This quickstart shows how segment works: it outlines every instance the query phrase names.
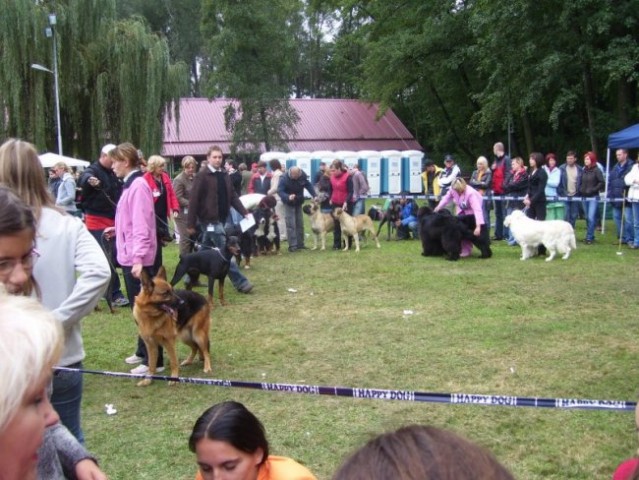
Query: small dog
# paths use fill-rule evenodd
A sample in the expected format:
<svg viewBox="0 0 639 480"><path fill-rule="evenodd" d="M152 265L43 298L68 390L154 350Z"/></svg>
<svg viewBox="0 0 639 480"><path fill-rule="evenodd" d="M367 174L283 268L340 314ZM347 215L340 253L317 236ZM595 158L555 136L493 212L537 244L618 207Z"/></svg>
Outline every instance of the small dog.
<svg viewBox="0 0 639 480"><path fill-rule="evenodd" d="M377 248L381 248L380 244L376 235L373 222L368 215L357 215L353 217L341 208L337 208L334 212L335 219L340 222L342 235L348 236L352 236L354 240L356 248L356 252L360 252L359 243L359 233L369 231L376 243ZM343 251L349 250L348 241Z"/></svg>
<svg viewBox="0 0 639 480"><path fill-rule="evenodd" d="M169 356L172 377L179 377L179 371L176 348L176 342L178 338L191 347L191 352L188 358L181 363L182 366L192 364L197 353L203 361L205 373L211 372L209 335L210 325L210 306L206 299L198 293L185 290L173 290L172 286L167 282L165 269L162 265L156 277L152 279L144 270L141 275L141 291L135 298L133 313L140 335L146 346L149 357L149 375L156 375L158 345L164 346ZM152 381L149 377L138 382L137 386L148 386Z"/></svg>
<svg viewBox="0 0 639 480"><path fill-rule="evenodd" d="M333 216L329 213L323 213L321 212L319 203L315 202L311 202L311 203L303 206L302 209L305 214L309 215L312 229L314 236L314 247L310 250L316 250L318 246L318 237L321 242L321 250L326 250L326 233L334 231L334 221Z"/></svg>
<svg viewBox="0 0 639 480"><path fill-rule="evenodd" d="M563 254L562 259L567 260L570 255L572 250L576 249L576 241L573 228L568 222L560 220L544 221L539 221L528 218L522 210L514 210L511 214L506 217L504 221L504 226L509 227L516 241L521 247L522 253L521 260L525 260L534 256L537 248L540 244L544 245L550 254L545 261L552 261L557 253Z"/></svg>
<svg viewBox="0 0 639 480"><path fill-rule="evenodd" d="M279 253L280 249L280 233L276 215L272 209L258 208L253 212L257 226L255 230L255 241L256 245L255 252L256 256L262 254Z"/></svg>
<svg viewBox="0 0 639 480"><path fill-rule="evenodd" d="M208 276L208 299L212 307L214 307L213 293L215 280L218 279L218 296L221 305L227 305L224 296L224 282L230 267L230 262L233 256L238 254L240 250L238 238L234 236L227 236L226 245L224 251L216 248L204 248L199 251L181 256L170 284L174 286L188 273L191 279L197 278L201 274ZM186 289L191 290L193 286L191 283L186 283Z"/></svg>

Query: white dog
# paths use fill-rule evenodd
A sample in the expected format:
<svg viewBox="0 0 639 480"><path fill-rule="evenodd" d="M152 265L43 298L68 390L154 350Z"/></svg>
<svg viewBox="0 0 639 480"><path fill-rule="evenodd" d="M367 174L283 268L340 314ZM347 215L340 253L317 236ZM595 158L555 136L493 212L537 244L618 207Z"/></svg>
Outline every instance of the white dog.
<svg viewBox="0 0 639 480"><path fill-rule="evenodd" d="M563 254L562 259L568 259L572 250L576 249L576 242L573 228L568 222L560 220L539 221L528 218L522 210L515 210L504 219L504 226L508 227L516 241L521 246L522 252L521 260L525 260L532 257L535 253L536 248L542 243L550 254L546 260L551 262L557 253Z"/></svg>

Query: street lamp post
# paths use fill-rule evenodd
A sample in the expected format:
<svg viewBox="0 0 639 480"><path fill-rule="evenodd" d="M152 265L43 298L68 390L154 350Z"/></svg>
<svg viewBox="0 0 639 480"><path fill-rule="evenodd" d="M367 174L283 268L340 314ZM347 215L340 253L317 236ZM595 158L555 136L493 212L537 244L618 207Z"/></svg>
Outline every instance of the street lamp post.
<svg viewBox="0 0 639 480"><path fill-rule="evenodd" d="M39 64L32 64L31 68L49 73L54 76L55 103L56 117L58 152L59 155L63 155L60 111L59 88L58 71L57 52L57 48L55 36L55 26L57 22L56 14L50 14L48 18L49 20L49 26L45 30L46 38L52 38L53 46L53 57L54 67L53 71Z"/></svg>

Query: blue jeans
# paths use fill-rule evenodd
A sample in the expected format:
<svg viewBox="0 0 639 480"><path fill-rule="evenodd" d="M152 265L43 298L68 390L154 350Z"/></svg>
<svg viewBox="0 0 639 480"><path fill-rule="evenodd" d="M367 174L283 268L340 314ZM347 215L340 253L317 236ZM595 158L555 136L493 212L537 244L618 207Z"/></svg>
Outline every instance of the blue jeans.
<svg viewBox="0 0 639 480"><path fill-rule="evenodd" d="M565 216L564 220L570 223L574 229L576 222L579 215L579 209L580 201L575 200L573 201L567 201L565 204Z"/></svg>
<svg viewBox="0 0 639 480"><path fill-rule="evenodd" d="M627 204L624 213L623 228L623 232L621 232L622 205L613 205L613 218L616 226L617 238L621 238L622 243L634 242L634 220L633 209Z"/></svg>
<svg viewBox="0 0 639 480"><path fill-rule="evenodd" d="M598 201L598 197L593 197L586 199L584 203L586 218L587 226L586 241L593 241L597 221Z"/></svg>
<svg viewBox="0 0 639 480"><path fill-rule="evenodd" d="M76 438L80 443L84 444L84 436L81 427L81 420L80 415L83 384L83 374L78 372L55 371L52 380L53 390L51 398L51 402L54 408L60 417L61 422ZM82 362L69 365L65 365L65 367L72 368L82 368Z"/></svg>
<svg viewBox="0 0 639 480"><path fill-rule="evenodd" d="M353 212L352 214L353 216L363 214L365 213L365 199L363 198L359 198L355 203L353 208Z"/></svg>
<svg viewBox="0 0 639 480"><path fill-rule="evenodd" d="M639 247L639 202L632 202L627 205L627 209L631 205L633 216L634 225L633 223L634 236L634 246Z"/></svg>
<svg viewBox="0 0 639 480"><path fill-rule="evenodd" d="M205 247L216 247L223 251L226 244L226 236L223 224L219 222L213 225L214 229L209 231L205 226L202 245ZM230 262L229 272L228 274L230 279L236 290L240 291L246 288L250 283L246 277L241 272L233 257Z"/></svg>

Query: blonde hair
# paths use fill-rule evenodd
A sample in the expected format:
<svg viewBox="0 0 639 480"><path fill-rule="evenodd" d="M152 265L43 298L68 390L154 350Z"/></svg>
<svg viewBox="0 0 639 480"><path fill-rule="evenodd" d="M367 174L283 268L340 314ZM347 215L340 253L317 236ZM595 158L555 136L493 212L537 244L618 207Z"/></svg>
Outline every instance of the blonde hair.
<svg viewBox="0 0 639 480"><path fill-rule="evenodd" d="M464 192L467 186L467 184L463 178L459 177L457 177L453 182L451 186L451 188L459 193L460 193Z"/></svg>
<svg viewBox="0 0 639 480"><path fill-rule="evenodd" d="M35 148L31 143L17 139L8 139L0 148L0 183L10 187L20 198L24 202L33 208L37 218L39 219L43 207L56 208L54 202L48 190L42 165Z"/></svg>
<svg viewBox="0 0 639 480"><path fill-rule="evenodd" d="M59 359L63 345L61 326L52 313L44 308L35 298L7 295L4 286L0 285L0 359L0 428L0 433L13 418L28 391L47 374Z"/></svg>
<svg viewBox="0 0 639 480"><path fill-rule="evenodd" d="M159 171L162 167L166 165L166 160L162 156L156 155L152 155L147 162L147 171L153 174Z"/></svg>
<svg viewBox="0 0 639 480"><path fill-rule="evenodd" d="M62 168L65 172L70 173L72 172L71 168L64 162L61 161L54 164L52 168L55 169Z"/></svg>
<svg viewBox="0 0 639 480"><path fill-rule="evenodd" d="M477 165L481 165L487 168L489 164L487 158L484 156L479 156L477 159L476 163Z"/></svg>
<svg viewBox="0 0 639 480"><path fill-rule="evenodd" d="M186 169L187 166L192 165L197 168L197 161L191 156L184 156L181 162L182 169Z"/></svg>

